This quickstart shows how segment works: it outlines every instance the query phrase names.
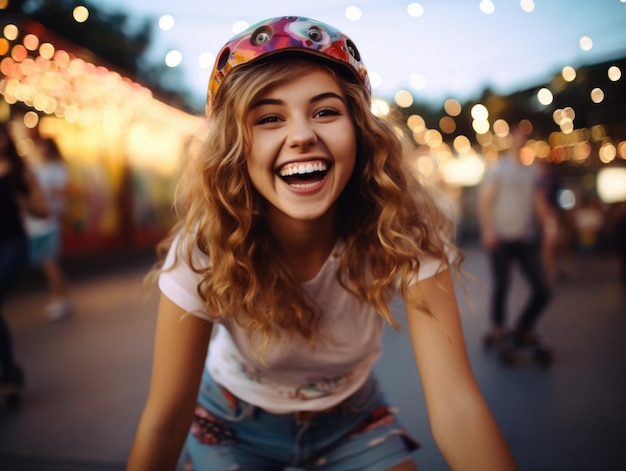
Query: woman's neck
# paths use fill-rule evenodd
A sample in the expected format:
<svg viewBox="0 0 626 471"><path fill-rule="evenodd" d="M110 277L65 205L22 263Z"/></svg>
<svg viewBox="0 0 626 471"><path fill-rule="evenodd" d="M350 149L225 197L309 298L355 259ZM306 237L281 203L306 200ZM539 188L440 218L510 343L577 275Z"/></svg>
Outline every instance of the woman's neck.
<svg viewBox="0 0 626 471"><path fill-rule="evenodd" d="M268 220L271 231L281 247L281 258L297 279L302 282L312 279L320 270L328 258L336 243L338 237L335 220L334 212L331 211L319 219L310 221L283 218Z"/></svg>

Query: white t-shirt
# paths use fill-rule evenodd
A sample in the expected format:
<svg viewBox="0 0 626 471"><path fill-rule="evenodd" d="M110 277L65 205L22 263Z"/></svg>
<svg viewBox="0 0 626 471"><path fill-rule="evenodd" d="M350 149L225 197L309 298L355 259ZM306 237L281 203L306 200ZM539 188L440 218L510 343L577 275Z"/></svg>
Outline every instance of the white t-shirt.
<svg viewBox="0 0 626 471"><path fill-rule="evenodd" d="M339 284L335 275L339 256L344 247L343 242L338 242L317 276L303 284L304 288L321 309L322 313L320 324L321 334L327 341L312 348L297 334L282 335L268 345L261 361L250 346L247 331L232 321L227 320L215 325L216 332L210 344L206 365L212 377L236 396L249 403L274 413L286 413L298 410L322 410L337 404L357 390L366 380L373 365L380 355L384 319L369 305L361 302ZM198 275L189 266L179 251L176 266L160 273L159 288L173 302L193 315L208 319L202 300L197 293ZM442 269L443 265L436 258L422 261L418 280L428 278ZM175 241L166 259L165 268L172 265L177 245ZM208 263L207 257L196 247L194 251L194 261Z"/></svg>
<svg viewBox="0 0 626 471"><path fill-rule="evenodd" d="M536 232L535 219L534 195L539 185L539 176L535 167L522 165L513 155L503 156L497 166L485 175L485 184L496 185L496 194L492 210L493 228L498 238L505 241L527 241L532 239Z"/></svg>
<svg viewBox="0 0 626 471"><path fill-rule="evenodd" d="M33 166L33 172L40 186L51 213L50 217L42 218L29 215L25 218L25 224L27 232L30 236L40 236L48 234L59 229L59 221L65 209L65 197L61 194L68 184L69 178L66 166L63 162L58 161L54 162L44 162Z"/></svg>
<svg viewBox="0 0 626 471"><path fill-rule="evenodd" d="M69 179L68 171L66 165L62 161L42 162L32 168L45 196L51 212L54 217L59 217L65 209L66 202L62 193L68 185Z"/></svg>

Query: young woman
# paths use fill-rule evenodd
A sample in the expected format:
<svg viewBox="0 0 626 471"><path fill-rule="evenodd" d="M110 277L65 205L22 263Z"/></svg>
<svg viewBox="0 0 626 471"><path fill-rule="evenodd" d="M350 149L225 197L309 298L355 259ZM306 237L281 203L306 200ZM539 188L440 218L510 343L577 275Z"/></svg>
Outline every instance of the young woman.
<svg viewBox="0 0 626 471"><path fill-rule="evenodd" d="M403 161L402 143L390 125L371 114L368 74L352 40L329 25L302 17L281 17L256 24L227 43L217 59L209 84L208 129L196 156L187 164L177 198L180 220L163 246L168 251L158 277L161 290L150 391L128 462L128 470L173 470L181 453L187 470L281 470L291 467L320 470L415 470L410 452L417 448L386 402L371 369L379 355L384 321L397 326L389 305L397 293L405 302L409 327L435 440L452 469L511 470L516 468L506 444L476 384L467 358L449 262L458 252L446 238L448 222L425 187L415 179Z"/></svg>

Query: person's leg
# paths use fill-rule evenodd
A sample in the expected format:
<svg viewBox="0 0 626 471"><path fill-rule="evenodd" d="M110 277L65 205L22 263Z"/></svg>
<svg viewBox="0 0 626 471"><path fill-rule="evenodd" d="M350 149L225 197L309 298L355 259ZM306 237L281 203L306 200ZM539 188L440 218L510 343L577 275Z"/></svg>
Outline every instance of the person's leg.
<svg viewBox="0 0 626 471"><path fill-rule="evenodd" d="M531 294L527 303L521 313L517 323L518 330L523 331L533 331L536 324L540 316L550 301L551 297L551 291L542 262L539 246L533 243L527 244L519 244L517 251L517 258L521 271L531 288Z"/></svg>
<svg viewBox="0 0 626 471"><path fill-rule="evenodd" d="M46 309L51 320L60 320L71 314L72 308L68 295L68 283L59 261L60 249L60 232L58 226L54 225L43 239L41 243L42 247L40 266L47 280L50 292L50 300Z"/></svg>
<svg viewBox="0 0 626 471"><path fill-rule="evenodd" d="M492 282L491 309L491 320L494 331L501 331L505 328L506 320L506 308L507 298L510 286L510 267L511 261L510 244L502 242L490 253L491 274Z"/></svg>
<svg viewBox="0 0 626 471"><path fill-rule="evenodd" d="M51 296L51 300L64 300L67 295L67 283L64 275L57 261L52 259L48 259L41 262L41 266L50 286Z"/></svg>
<svg viewBox="0 0 626 471"><path fill-rule="evenodd" d="M17 238L12 240L6 241L0 244L0 365L2 377L2 381L22 383L23 379L21 371L17 365L14 356L12 340L12 336L8 325L3 315L2 308L7 297L15 286L17 282L18 276L27 262L27 244L26 240Z"/></svg>
<svg viewBox="0 0 626 471"><path fill-rule="evenodd" d="M0 376L5 373L11 371L15 365L15 361L13 352L12 335L1 311L0 312Z"/></svg>
<svg viewBox="0 0 626 471"><path fill-rule="evenodd" d="M46 309L51 320L61 320L69 316L72 310L72 306L67 294L67 282L64 274L57 260L53 259L42 260L40 265L49 285L50 293L50 300Z"/></svg>

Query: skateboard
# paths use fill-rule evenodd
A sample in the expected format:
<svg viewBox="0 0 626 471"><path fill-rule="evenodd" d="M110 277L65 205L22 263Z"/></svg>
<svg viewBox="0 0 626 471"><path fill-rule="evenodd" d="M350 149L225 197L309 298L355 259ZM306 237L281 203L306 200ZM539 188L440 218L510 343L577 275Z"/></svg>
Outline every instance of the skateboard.
<svg viewBox="0 0 626 471"><path fill-rule="evenodd" d="M507 366L511 366L525 362L536 363L543 367L547 367L551 366L554 360L553 350L545 340L539 337L529 341L525 341L521 339L512 332L508 332L498 339L490 332L483 338L483 346L486 351L495 351L501 363Z"/></svg>

